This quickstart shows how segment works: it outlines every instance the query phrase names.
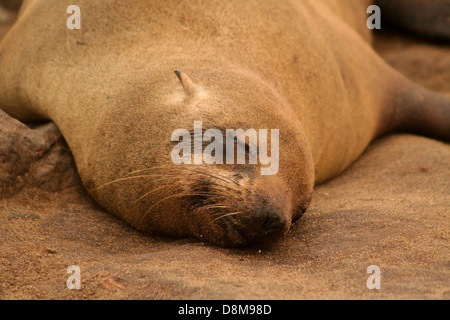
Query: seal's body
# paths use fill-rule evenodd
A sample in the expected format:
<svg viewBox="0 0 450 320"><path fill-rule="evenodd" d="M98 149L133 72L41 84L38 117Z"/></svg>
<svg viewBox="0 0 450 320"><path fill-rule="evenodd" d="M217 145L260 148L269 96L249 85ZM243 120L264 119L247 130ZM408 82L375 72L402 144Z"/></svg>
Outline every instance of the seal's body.
<svg viewBox="0 0 450 320"><path fill-rule="evenodd" d="M386 65L370 47L370 34L365 26L367 1L351 2L334 0L250 1L158 1L130 0L78 1L82 17L80 30L68 30L66 9L73 3L65 0L29 0L24 3L18 21L0 45L0 108L23 122L51 120L57 124L73 153L83 184L99 204L141 230L153 233L180 236L194 236L220 245L237 245L257 242L285 234L292 221L300 217L309 204L314 184L334 177L350 165L377 136L397 129L414 131L443 139L450 139L448 101L413 84ZM280 129L279 172L273 176L260 176L259 165L175 165L171 160L171 133L178 128L192 129L195 121L202 121L204 128ZM180 69L179 81L172 72Z"/></svg>

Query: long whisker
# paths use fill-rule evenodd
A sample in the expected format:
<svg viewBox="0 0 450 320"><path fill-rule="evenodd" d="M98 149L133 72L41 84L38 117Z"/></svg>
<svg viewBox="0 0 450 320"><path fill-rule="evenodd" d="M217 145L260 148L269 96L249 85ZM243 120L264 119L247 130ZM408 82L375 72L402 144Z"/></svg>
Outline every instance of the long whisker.
<svg viewBox="0 0 450 320"><path fill-rule="evenodd" d="M206 205L208 206L204 206L201 208L206 210L208 209L223 208L230 208L230 206L226 205Z"/></svg>
<svg viewBox="0 0 450 320"><path fill-rule="evenodd" d="M206 210L221 209L225 209L229 211L233 208L230 206L221 205L219 206L209 205L211 206L205 206L198 209L201 210ZM222 214L222 212L213 212L212 215L218 215Z"/></svg>
<svg viewBox="0 0 450 320"><path fill-rule="evenodd" d="M138 176L126 177L117 179L106 183L101 185L97 187L92 189L92 191L99 189L108 185L122 181L135 179L142 178L146 178L152 175L140 175Z"/></svg>
<svg viewBox="0 0 450 320"><path fill-rule="evenodd" d="M143 199L149 195L162 189L177 186L179 186L179 183L174 183L172 184L163 186L155 189L151 191L146 193L135 201L136 202L137 202ZM218 191L222 191L218 188L210 187L211 190ZM227 195L228 198L239 199L231 195ZM218 185L216 185L220 187L222 186ZM202 192L201 190L200 192Z"/></svg>
<svg viewBox="0 0 450 320"><path fill-rule="evenodd" d="M136 200L135 202L137 202L141 200L151 194L157 191L161 190L165 188L174 187L172 186L177 186L180 184L178 183L173 183L175 184L167 185L163 186L155 189L149 192L148 192Z"/></svg>
<svg viewBox="0 0 450 320"><path fill-rule="evenodd" d="M228 213L221 216L213 220L212 222L214 222L218 220L222 219L228 216L236 215L241 213L243 212L231 212L233 213Z"/></svg>
<svg viewBox="0 0 450 320"><path fill-rule="evenodd" d="M168 199L177 197L194 196L202 196L204 195L209 196L207 195L214 196L229 197L229 196L221 194L205 192L199 192L195 193L188 193L176 194L168 196L158 201L149 208L144 215L143 214L142 220L146 217L149 212L159 204Z"/></svg>
<svg viewBox="0 0 450 320"><path fill-rule="evenodd" d="M133 171L127 175L139 173L145 171L153 170L158 169L180 170L186 170L209 176L211 177L222 181L228 183L232 182L238 185L240 184L229 178L219 174L214 175L203 172L189 168L183 167L169 167L159 166L155 167L144 169ZM217 177L216 175L220 176L222 178Z"/></svg>
<svg viewBox="0 0 450 320"><path fill-rule="evenodd" d="M123 181L136 179L154 177L160 177L169 179L170 178L182 178L178 175L173 174L148 174L146 175L141 175L128 177L124 177L110 181L92 189L90 190L94 191L109 185L115 183ZM208 182L211 184L237 192L239 192L239 191L233 188L216 184L218 183ZM223 181L227 183L230 183L221 179L205 173L198 172L198 173L207 175L212 177ZM135 173L140 172L142 172L146 170L152 170L150 169L143 169L145 170L141 170L135 171ZM204 180L196 179L199 181L207 182L208 181Z"/></svg>
<svg viewBox="0 0 450 320"><path fill-rule="evenodd" d="M206 175L222 181L228 183L232 182L236 183L236 182L228 178L218 174L216 174L223 178L225 178L223 179L220 178L214 175L203 172L189 168L182 167L179 169L183 169L195 172L197 173ZM226 179L227 180L223 180L225 179Z"/></svg>
<svg viewBox="0 0 450 320"><path fill-rule="evenodd" d="M213 182L209 182L206 180L202 180L205 182L207 182L212 185L220 187L226 189L239 193L241 193L241 191L239 191L239 190L232 187L224 186Z"/></svg>
<svg viewBox="0 0 450 320"><path fill-rule="evenodd" d="M191 180L208 183L209 184L207 187L212 190L220 192L223 191L220 189L226 189L234 192L240 194L241 192L231 187L221 185L204 179L198 178L192 178L189 180ZM136 201L138 201L145 197L146 196L156 191L160 190L164 188L178 185L181 186L178 182L165 186L163 186L147 193L143 196ZM179 179L183 178L178 176L174 177L173 176L171 177L165 177L165 178L170 179L181 178ZM230 195L230 197L237 199L240 199L241 197L238 198L234 196ZM213 187L209 186L211 185L215 186Z"/></svg>
<svg viewBox="0 0 450 320"><path fill-rule="evenodd" d="M111 184L123 181L141 178L155 177L168 178L166 179L173 178L182 178L178 175L172 174L145 174L147 175L142 175L127 177L127 176L110 181L97 187L92 189L93 191Z"/></svg>

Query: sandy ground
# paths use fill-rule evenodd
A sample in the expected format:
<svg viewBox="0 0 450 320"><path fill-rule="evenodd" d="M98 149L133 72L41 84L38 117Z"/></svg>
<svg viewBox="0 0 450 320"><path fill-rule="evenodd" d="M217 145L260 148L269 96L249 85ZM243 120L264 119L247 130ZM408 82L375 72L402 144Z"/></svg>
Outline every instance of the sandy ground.
<svg viewBox="0 0 450 320"><path fill-rule="evenodd" d="M84 191L79 182L69 153L63 141L56 137L49 152L34 153L36 161L15 183L17 194L0 200L0 299L450 299L449 222L450 194L450 145L413 135L392 135L375 142L359 160L340 177L317 187L311 207L302 219L295 224L285 240L270 247L255 247L244 249L224 249L189 240L155 238L136 231L97 206ZM450 95L450 48L402 35L383 32L376 40L375 47L388 62L412 79L433 90ZM366 286L367 268L375 264L381 268L381 290L369 290ZM78 265L81 270L82 290L69 290L66 286L69 265ZM39 130L31 130L9 120L8 125L17 126L16 135L30 136L33 141L39 141ZM0 20L0 38L4 35L9 25L7 18ZM37 168L46 168L47 178L38 177ZM51 179L38 187L32 181ZM32 151L18 147L24 153ZM64 189L56 193L52 189Z"/></svg>

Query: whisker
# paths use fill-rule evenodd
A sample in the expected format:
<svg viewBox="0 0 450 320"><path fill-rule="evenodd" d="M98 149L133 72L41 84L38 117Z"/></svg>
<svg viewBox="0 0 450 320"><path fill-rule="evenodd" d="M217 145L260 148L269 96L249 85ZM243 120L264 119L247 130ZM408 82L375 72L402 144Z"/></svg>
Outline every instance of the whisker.
<svg viewBox="0 0 450 320"><path fill-rule="evenodd" d="M193 180L203 182L207 182L217 187L214 187L208 186L208 190L209 189L220 192L223 191L219 188L223 188L236 192L238 192L238 190L217 184L216 183L212 183L206 180L200 179L191 179ZM181 186L178 182L172 184L163 186L155 189L143 195L143 196L136 200L136 202L141 200L147 196L157 191L161 190L165 188L176 186ZM241 199L229 194L229 198L232 198L237 200ZM205 192L200 190L199 190L199 192Z"/></svg>
<svg viewBox="0 0 450 320"><path fill-rule="evenodd" d="M149 174L145 175L141 175L128 177L127 176L117 179L110 181L92 189L90 190L94 191L114 183L135 179L154 177L160 177L169 179L170 178L183 178L178 175L166 174ZM230 183L229 182L209 174L198 171L192 169L184 168L180 168L178 169L183 169L191 171L218 179L226 183ZM199 181L207 182L214 185L230 190L237 192L239 192L240 191L230 187L220 185L216 183L205 181L207 180L202 180L196 179ZM154 168L150 169L146 169L134 171L128 174L128 175L150 170L153 170ZM170 168L171 170L176 168Z"/></svg>
<svg viewBox="0 0 450 320"><path fill-rule="evenodd" d="M136 179L141 178L145 178L151 176L149 175L138 175L140 176L126 177L120 178L106 183L101 185L97 187L92 189L92 191L94 191L100 188L104 187L108 185L122 181Z"/></svg>
<svg viewBox="0 0 450 320"><path fill-rule="evenodd" d="M155 189L149 192L148 192L136 200L135 203L143 199L149 195L153 193L163 189L166 188L177 186L179 186L179 183L173 183L175 184L166 185ZM231 195L228 195L227 197L238 200L239 199ZM220 189L214 188L209 188L212 190L217 191L221 191ZM215 195L218 195L216 192ZM201 190L200 192L202 192Z"/></svg>
<svg viewBox="0 0 450 320"><path fill-rule="evenodd" d="M179 197L192 196L204 196L202 195L209 196L214 196L229 197L229 196L221 194L205 192L199 192L195 193L184 193L171 195L164 198L158 201L149 208L144 215L143 214L142 220L145 219L145 218L149 212L159 204L171 198Z"/></svg>
<svg viewBox="0 0 450 320"><path fill-rule="evenodd" d="M208 180L203 180L204 182L208 182L210 184L223 188L236 192L240 193L240 191L236 189L231 187L225 186L212 182L206 181Z"/></svg>
<svg viewBox="0 0 450 320"><path fill-rule="evenodd" d="M111 184L123 181L141 178L156 177L160 177L169 179L170 178L183 178L178 175L172 174L174 175L166 174L145 174L147 175L142 175L127 177L127 176L117 179L114 180L101 185L91 190L93 191ZM145 170L140 170L143 171Z"/></svg>
<svg viewBox="0 0 450 320"><path fill-rule="evenodd" d="M200 208L200 210L204 210L221 209L231 209L231 206L221 205L217 206L213 205L208 205L210 206L204 206ZM213 214L217 214L217 213L213 213ZM220 213L218 213L218 214L222 214Z"/></svg>
<svg viewBox="0 0 450 320"><path fill-rule="evenodd" d="M147 196L157 191L161 190L165 188L174 187L172 186L177 186L180 184L178 183L173 183L175 184L167 185L163 186L155 189L149 192L148 192L136 200L135 203L141 200Z"/></svg>
<svg viewBox="0 0 450 320"><path fill-rule="evenodd" d="M206 175L214 178L225 182L228 183L232 182L236 183L235 181L231 180L231 179L218 174L216 174L223 178L225 178L224 179L219 178L214 175L199 171L189 168L188 168L183 167L179 169L182 169L189 170L197 173ZM223 180L225 179L226 179L227 180Z"/></svg>
<svg viewBox="0 0 450 320"><path fill-rule="evenodd" d="M241 213L243 212L231 212L233 213L228 213L221 216L213 220L212 222L214 222L218 220L222 219L228 216L236 215Z"/></svg>
<svg viewBox="0 0 450 320"><path fill-rule="evenodd" d="M201 208L206 209L221 208L230 208L230 206L224 205L207 205L209 206L204 206Z"/></svg>
<svg viewBox="0 0 450 320"><path fill-rule="evenodd" d="M139 173L145 171L153 170L158 169L180 170L186 170L190 171L209 176L211 177L222 181L228 183L232 182L238 185L240 185L240 184L236 182L236 181L222 175L218 174L214 175L196 170L190 168L182 167L170 167L159 166L155 167L144 169L133 171L127 175ZM222 178L217 177L216 175L220 176Z"/></svg>

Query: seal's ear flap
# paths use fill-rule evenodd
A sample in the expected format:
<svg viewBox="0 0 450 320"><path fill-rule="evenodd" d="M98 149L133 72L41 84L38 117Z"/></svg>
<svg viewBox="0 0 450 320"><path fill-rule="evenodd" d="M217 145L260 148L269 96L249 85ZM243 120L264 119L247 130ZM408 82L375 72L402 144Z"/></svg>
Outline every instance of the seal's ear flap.
<svg viewBox="0 0 450 320"><path fill-rule="evenodd" d="M198 90L196 86L188 76L185 73L177 71L174 71L181 83L188 98L193 97L198 93Z"/></svg>

